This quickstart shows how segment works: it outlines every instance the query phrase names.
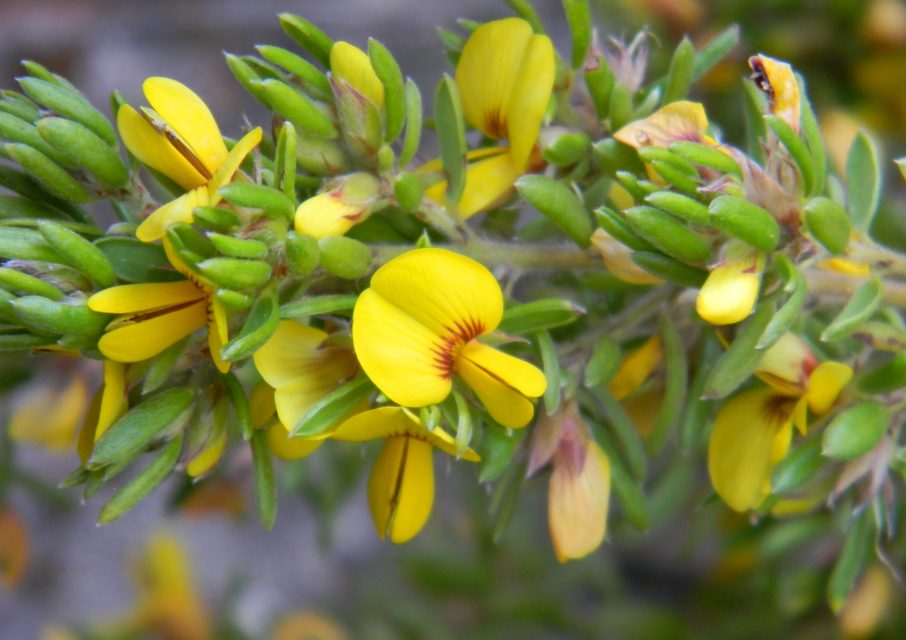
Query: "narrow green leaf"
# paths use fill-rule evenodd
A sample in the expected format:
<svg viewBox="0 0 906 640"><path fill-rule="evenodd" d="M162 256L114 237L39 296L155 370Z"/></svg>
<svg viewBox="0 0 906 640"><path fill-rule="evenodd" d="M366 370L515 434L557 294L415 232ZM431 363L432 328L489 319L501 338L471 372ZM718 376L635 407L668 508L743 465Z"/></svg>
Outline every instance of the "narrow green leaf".
<svg viewBox="0 0 906 640"><path fill-rule="evenodd" d="M285 33L304 49L310 53L325 67L330 68L330 54L333 44L333 40L311 22L292 13L281 13L279 17L280 23Z"/></svg>
<svg viewBox="0 0 906 640"><path fill-rule="evenodd" d="M666 316L662 316L660 322L660 333L664 348L666 377L664 394L660 409L657 414L651 434L646 442L650 455L654 456L659 453L670 432L682 414L688 379L688 365L685 348L681 337L675 326Z"/></svg>
<svg viewBox="0 0 906 640"><path fill-rule="evenodd" d="M677 47L672 58L668 73L667 80L662 100L663 105L685 98L692 83L695 64L695 49L688 37L684 36L680 43Z"/></svg>
<svg viewBox="0 0 906 640"><path fill-rule="evenodd" d="M765 119L769 127L787 150L798 168L802 181L802 193L807 194L812 193L814 188L815 172L811 155L802 138L781 118L768 114Z"/></svg>
<svg viewBox="0 0 906 640"><path fill-rule="evenodd" d="M756 346L765 329L776 312L773 299L762 299L754 314L748 318L738 331L735 339L728 349L715 363L708 376L703 392L705 398L716 399L725 397L738 388L752 373L764 353L757 350Z"/></svg>
<svg viewBox="0 0 906 640"><path fill-rule="evenodd" d="M865 401L842 411L833 418L823 433L822 444L822 455L835 460L850 460L866 453L876 446L885 433L890 422L891 414L886 406L874 401Z"/></svg>
<svg viewBox="0 0 906 640"><path fill-rule="evenodd" d="M282 305L280 309L280 317L285 319L302 317L321 314L331 314L348 315L353 309L357 300L357 296L353 294L331 294L327 295L308 297L302 300Z"/></svg>
<svg viewBox="0 0 906 640"><path fill-rule="evenodd" d="M447 179L446 198L448 203L459 203L465 186L466 172L466 146L464 117L458 89L454 79L445 73L435 92L434 110L435 124L443 169Z"/></svg>
<svg viewBox="0 0 906 640"><path fill-rule="evenodd" d="M423 115L421 93L413 80L407 79L405 87L406 109L406 119L404 136L398 162L400 167L406 167L418 151L421 136Z"/></svg>
<svg viewBox="0 0 906 640"><path fill-rule="evenodd" d="M523 429L508 430L492 424L483 429L481 441L478 446L478 451L481 456L481 460L479 464L479 482L483 483L495 480L509 468L515 453L527 430Z"/></svg>
<svg viewBox="0 0 906 640"><path fill-rule="evenodd" d="M117 283L113 267L102 250L80 235L55 222L45 220L38 223L38 228L49 245L71 266L84 274L102 288L110 287Z"/></svg>
<svg viewBox="0 0 906 640"><path fill-rule="evenodd" d="M776 466L772 475L771 486L773 494L785 494L800 488L813 477L824 464L821 455L821 438L813 438L805 442L798 444Z"/></svg>
<svg viewBox="0 0 906 640"><path fill-rule="evenodd" d="M585 309L568 300L552 298L534 301L509 307L505 310L498 330L506 334L520 335L567 325L572 323L585 313Z"/></svg>
<svg viewBox="0 0 906 640"><path fill-rule="evenodd" d="M831 610L835 613L839 613L842 609L849 594L852 590L868 559L872 544L872 539L874 534L871 513L869 509L864 509L853 520L844 540L843 547L831 573L827 589L827 596Z"/></svg>
<svg viewBox="0 0 906 640"><path fill-rule="evenodd" d="M260 521L266 530L271 531L275 522L277 507L277 492L270 451L267 444L266 431L258 429L252 434L250 442L254 470L256 503Z"/></svg>
<svg viewBox="0 0 906 640"><path fill-rule="evenodd" d="M849 198L848 209L855 228L864 233L868 232L879 207L882 190L881 154L876 142L864 131L860 131L853 142L847 157L846 174L846 184Z"/></svg>
<svg viewBox="0 0 906 640"><path fill-rule="evenodd" d="M706 384L714 363L721 356L721 347L716 337L711 333L705 333L702 338L694 373L687 394L687 402L680 420L679 433L679 442L682 449L688 451L696 447L702 439L702 435L708 432L708 418L714 402L703 398Z"/></svg>
<svg viewBox="0 0 906 640"><path fill-rule="evenodd" d="M609 336L604 336L599 340L586 365L583 376L583 384L587 388L603 386L609 383L619 368L621 360L621 350L618 342Z"/></svg>
<svg viewBox="0 0 906 640"><path fill-rule="evenodd" d="M883 286L881 281L876 275L861 284L841 311L821 334L821 340L826 342L847 336L857 329L859 325L869 319L879 307L883 297Z"/></svg>
<svg viewBox="0 0 906 640"><path fill-rule="evenodd" d="M732 25L709 41L707 45L695 54L693 72L693 81L697 81L732 52L739 42L739 29L738 25Z"/></svg>
<svg viewBox="0 0 906 640"><path fill-rule="evenodd" d="M533 337L539 353L547 383L544 394L543 399L547 415L555 414L560 405L561 397L561 371L555 345L547 331L543 330L535 333Z"/></svg>
<svg viewBox="0 0 906 640"><path fill-rule="evenodd" d="M601 405L608 420L608 425L621 451L623 457L632 475L636 480L640 481L645 477L646 457L645 452L637 430L620 403L603 387L598 387L589 390L591 394Z"/></svg>
<svg viewBox="0 0 906 640"><path fill-rule="evenodd" d="M403 75L397 62L389 50L377 40L369 39L368 44L368 54L375 72L384 87L384 94L385 132L384 139L387 143L395 140L402 130L406 117L406 104Z"/></svg>
<svg viewBox="0 0 906 640"><path fill-rule="evenodd" d="M571 59L571 67L576 70L584 64L591 44L592 36L592 19L588 0L563 0L563 5L572 40Z"/></svg>
<svg viewBox="0 0 906 640"><path fill-rule="evenodd" d="M280 319L279 308L275 294L272 289L268 287L257 299L252 306L239 334L221 348L221 356L225 361L234 362L247 358L264 344L277 329Z"/></svg>
<svg viewBox="0 0 906 640"><path fill-rule="evenodd" d="M374 386L366 375L361 375L342 385L312 405L293 427L292 436L310 437L318 436L326 432L348 413L353 407L366 398L374 391Z"/></svg>
<svg viewBox="0 0 906 640"><path fill-rule="evenodd" d="M147 467L134 477L105 504L98 517L98 525L105 525L114 521L136 506L165 480L178 462L183 442L183 435L179 434L166 444Z"/></svg>
<svg viewBox="0 0 906 640"><path fill-rule="evenodd" d="M248 398L241 384L233 371L221 375L221 380L230 400L237 418L237 425L244 440L250 440L254 427L252 423L251 410Z"/></svg>

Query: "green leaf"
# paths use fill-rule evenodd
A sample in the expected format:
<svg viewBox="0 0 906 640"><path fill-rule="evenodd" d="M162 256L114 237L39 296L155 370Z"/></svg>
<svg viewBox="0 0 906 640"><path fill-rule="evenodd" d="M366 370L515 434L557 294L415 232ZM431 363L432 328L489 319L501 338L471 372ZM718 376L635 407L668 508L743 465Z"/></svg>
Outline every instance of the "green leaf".
<svg viewBox="0 0 906 640"><path fill-rule="evenodd" d="M35 125L42 138L58 151L68 157L71 161L91 174L106 187L117 188L124 187L129 178L129 172L115 149L88 128L76 122L59 117L48 117L37 121Z"/></svg>
<svg viewBox="0 0 906 640"><path fill-rule="evenodd" d="M693 70L693 81L697 81L726 57L735 49L739 41L739 29L738 25L732 25L708 42L706 46L696 53Z"/></svg>
<svg viewBox="0 0 906 640"><path fill-rule="evenodd" d="M404 90L404 80L399 65L389 50L377 40L369 39L368 44L368 54L374 70L384 87L384 94L385 132L384 139L387 143L395 140L402 130L406 117L406 100Z"/></svg>
<svg viewBox="0 0 906 640"><path fill-rule="evenodd" d="M687 452L697 446L701 440L703 434L708 433L708 423L713 401L703 398L707 381L714 363L721 356L721 347L716 337L711 333L705 333L702 338L694 373L687 394L687 402L680 420L679 433L679 442L682 449Z"/></svg>
<svg viewBox="0 0 906 640"><path fill-rule="evenodd" d="M846 174L846 182L848 193L848 209L855 228L864 233L868 232L879 207L882 189L881 155L876 143L865 131L860 131L853 142L847 157Z"/></svg>
<svg viewBox="0 0 906 640"><path fill-rule="evenodd" d="M685 98L692 83L695 63L695 49L688 37L684 36L673 55L668 73L667 80L662 100L663 105Z"/></svg>
<svg viewBox="0 0 906 640"><path fill-rule="evenodd" d="M299 301L285 304L280 307L280 317L285 319L302 317L321 314L335 314L346 315L350 314L354 307L358 297L353 294L330 294L321 296L311 296Z"/></svg>
<svg viewBox="0 0 906 640"><path fill-rule="evenodd" d="M236 376L232 371L221 375L222 382L232 405L237 418L237 423L243 439L248 440L251 438L254 428L252 423L251 410L248 398L241 384Z"/></svg>
<svg viewBox="0 0 906 640"><path fill-rule="evenodd" d="M76 180L67 172L46 155L30 146L19 143L6 143L2 148L8 156L20 164L26 171L30 175L44 186L49 192L62 199L76 204L88 202L96 199L84 187L80 182Z"/></svg>
<svg viewBox="0 0 906 640"><path fill-rule="evenodd" d="M805 442L798 444L777 464L772 475L771 486L773 494L785 494L800 488L813 477L824 464L821 455L821 438L813 438Z"/></svg>
<svg viewBox="0 0 906 640"><path fill-rule="evenodd" d="M257 299L252 306L239 334L221 348L221 356L225 361L234 362L248 357L263 345L277 329L280 319L280 311L275 294L272 289L268 287Z"/></svg>
<svg viewBox="0 0 906 640"><path fill-rule="evenodd" d="M295 213L295 206L293 200L277 189L262 185L243 183L231 183L220 188L218 192L224 199L233 204L242 207L263 210L270 214L276 215L286 220L292 220Z"/></svg>
<svg viewBox="0 0 906 640"><path fill-rule="evenodd" d="M223 257L214 257L200 262L196 265L203 276L218 286L238 290L261 287L271 279L272 272L271 267L268 263L262 261Z"/></svg>
<svg viewBox="0 0 906 640"><path fill-rule="evenodd" d="M276 486L270 451L267 443L266 430L258 429L252 434L250 442L254 470L256 503L260 521L266 530L271 531L275 522L277 507L277 499Z"/></svg>
<svg viewBox="0 0 906 640"><path fill-rule="evenodd" d="M673 323L663 315L660 321L660 332L664 348L666 376L664 394L660 409L657 414L651 434L647 440L648 451L653 456L659 452L666 440L672 428L681 416L686 396L686 390L688 379L688 365L685 348L682 339Z"/></svg>
<svg viewBox="0 0 906 640"><path fill-rule="evenodd" d="M584 64L591 44L592 36L592 24L591 13L588 0L563 0L563 5L572 40L571 59L571 65L573 69L578 69Z"/></svg>
<svg viewBox="0 0 906 640"><path fill-rule="evenodd" d="M768 114L765 119L768 126L787 150L798 168L802 181L802 193L807 194L812 193L814 188L815 172L811 154L800 136L781 118Z"/></svg>
<svg viewBox="0 0 906 640"><path fill-rule="evenodd" d="M766 210L742 197L725 195L715 198L711 203L709 208L714 226L727 235L738 239L761 251L772 252L779 244L781 229L775 218Z"/></svg>
<svg viewBox="0 0 906 640"><path fill-rule="evenodd" d="M520 17L527 21L531 26L535 34L544 34L545 32L542 22L530 0L506 0L506 2L517 14Z"/></svg>
<svg viewBox="0 0 906 640"><path fill-rule="evenodd" d="M117 283L113 267L103 251L80 235L55 222L45 220L38 223L38 227L42 235L51 247L71 266L84 274L102 288L110 287Z"/></svg>
<svg viewBox="0 0 906 640"><path fill-rule="evenodd" d="M406 109L406 119L404 136L398 162L400 167L405 167L410 162L417 152L419 147L422 128L422 101L420 92L414 81L407 79L405 87Z"/></svg>
<svg viewBox="0 0 906 640"><path fill-rule="evenodd" d="M183 276L168 266L169 262L161 246L157 244L150 244L142 242L134 238L108 236L100 238L93 244L104 253L113 268L114 272L119 280L129 283L158 282L182 280ZM0 247L2 247L2 236L0 236Z"/></svg>
<svg viewBox="0 0 906 640"><path fill-rule="evenodd" d="M874 534L870 509L864 509L854 518L846 535L841 552L834 566L828 583L827 592L828 601L831 609L834 613L838 613L842 610L847 597L854 587L858 577L861 573L869 556Z"/></svg>
<svg viewBox="0 0 906 640"><path fill-rule="evenodd" d="M586 365L583 376L583 383L586 388L600 387L608 384L618 370L621 362L621 350L618 342L610 336L604 336L599 340Z"/></svg>
<svg viewBox="0 0 906 640"><path fill-rule="evenodd" d="M708 278L708 271L688 265L655 251L633 251L630 255L631 260L637 265L646 271L665 280L685 287L700 288Z"/></svg>
<svg viewBox="0 0 906 640"><path fill-rule="evenodd" d="M481 441L478 446L478 452L482 458L479 464L479 482L483 483L495 480L508 469L515 453L527 430L523 429L508 430L493 424L489 424L483 429Z"/></svg>
<svg viewBox="0 0 906 640"><path fill-rule="evenodd" d="M330 236L320 239L318 242L321 267L330 274L345 279L353 280L364 276L370 269L372 256L370 248L365 244L355 239L344 236Z"/></svg>
<svg viewBox="0 0 906 640"><path fill-rule="evenodd" d="M806 227L811 235L832 254L836 255L844 253L848 245L851 229L851 224L846 210L840 205L829 198L821 196L809 199L804 208L804 218Z"/></svg>
<svg viewBox="0 0 906 640"><path fill-rule="evenodd" d="M754 314L748 318L738 331L735 339L726 352L716 361L709 374L705 384L703 396L709 399L724 398L738 388L751 375L764 353L756 349L757 344L775 313L775 306L772 299L763 299Z"/></svg>
<svg viewBox="0 0 906 640"><path fill-rule="evenodd" d="M40 79L24 77L16 79L24 91L32 100L59 115L83 125L90 130L115 149L119 144L113 127L106 117L93 107L82 94L70 86L66 86Z"/></svg>
<svg viewBox="0 0 906 640"><path fill-rule="evenodd" d="M543 330L535 333L533 337L538 349L544 373L547 383L543 397L545 408L547 415L555 414L560 405L561 397L561 371L555 345L547 331Z"/></svg>
<svg viewBox="0 0 906 640"><path fill-rule="evenodd" d="M788 331L799 318L806 298L807 288L805 279L795 265L783 254L777 254L774 258L776 264L783 264L786 273L784 290L789 292L789 296L768 324L756 345L756 350L764 350L773 345L782 335Z"/></svg>
<svg viewBox="0 0 906 640"><path fill-rule="evenodd" d="M447 180L446 197L448 203L458 203L462 196L465 185L467 164L466 159L467 146L465 136L465 128L463 112L458 89L454 79L445 73L435 92L434 110L435 124L443 169Z"/></svg>
<svg viewBox="0 0 906 640"><path fill-rule="evenodd" d="M148 398L134 407L112 424L97 441L87 466L93 468L112 464L144 448L163 431L185 417L194 397L194 391L190 388L181 387L168 389Z"/></svg>
<svg viewBox="0 0 906 640"><path fill-rule="evenodd" d="M858 377L856 385L860 392L872 394L883 394L890 393L906 386L906 353L897 353L891 359L880 365L863 373Z"/></svg>
<svg viewBox="0 0 906 640"><path fill-rule="evenodd" d="M281 13L279 17L280 23L285 33L304 49L310 53L325 67L330 68L330 53L334 41L310 21L290 13Z"/></svg>
<svg viewBox="0 0 906 640"><path fill-rule="evenodd" d="M883 287L881 281L877 276L873 276L859 286L845 306L821 334L821 340L827 342L847 336L856 330L860 325L871 317L878 308L882 300L883 294Z"/></svg>
<svg viewBox="0 0 906 640"><path fill-rule="evenodd" d="M145 498L168 477L178 461L183 443L183 435L179 434L168 442L149 465L134 477L105 504L98 517L98 525L105 525L115 521L138 504Z"/></svg>
<svg viewBox="0 0 906 640"><path fill-rule="evenodd" d="M605 432L598 430L595 434L596 440L606 455L610 464L611 485L613 493L619 502L624 516L634 528L640 531L648 530L649 522L648 505L640 483L629 471L615 447Z"/></svg>
<svg viewBox="0 0 906 640"><path fill-rule="evenodd" d="M516 181L515 186L520 195L531 205L555 224L578 245L584 248L589 246L592 227L590 216L582 201L572 188L561 181L541 175L524 175Z"/></svg>
<svg viewBox="0 0 906 640"><path fill-rule="evenodd" d="M865 401L838 413L830 422L824 432L822 440L822 455L831 459L844 461L852 459L866 453L876 446L883 436L890 422L891 414L886 406L874 401Z"/></svg>
<svg viewBox="0 0 906 640"><path fill-rule="evenodd" d="M622 456L626 463L632 475L636 480L640 481L645 477L646 455L640 437L636 428L620 403L603 387L589 389L590 393L600 404L608 421L609 428L621 451Z"/></svg>
<svg viewBox="0 0 906 640"><path fill-rule="evenodd" d="M660 210L646 205L639 205L625 211L626 218L633 231L661 251L683 262L692 263L704 263L711 257L711 243L704 237L691 230L675 218Z"/></svg>
<svg viewBox="0 0 906 640"><path fill-rule="evenodd" d="M342 385L311 406L299 420L292 430L292 436L311 437L320 435L326 432L351 411L358 404L374 391L374 386L366 375L360 375Z"/></svg>

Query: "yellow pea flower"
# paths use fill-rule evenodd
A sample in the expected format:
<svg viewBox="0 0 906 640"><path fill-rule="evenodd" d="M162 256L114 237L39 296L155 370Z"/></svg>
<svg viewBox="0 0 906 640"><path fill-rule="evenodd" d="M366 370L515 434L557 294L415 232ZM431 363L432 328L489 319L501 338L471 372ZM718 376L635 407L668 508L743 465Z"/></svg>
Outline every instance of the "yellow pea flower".
<svg viewBox="0 0 906 640"><path fill-rule="evenodd" d="M382 407L357 414L342 423L331 435L331 439L357 442L378 439L386 440L369 476L368 491L369 506L378 535L382 540L388 537L395 543L405 542L415 536L427 522L433 505L434 487L433 449L437 448L452 456L457 456L457 446L453 438L441 429L428 430L415 415L401 407ZM467 449L462 455L463 459L474 462L481 458L471 449Z"/></svg>
<svg viewBox="0 0 906 640"><path fill-rule="evenodd" d="M176 282L128 284L112 287L94 294L88 301L89 308L102 313L121 314L119 318L109 324L103 337L98 341L98 348L105 357L114 361L127 363L143 361L154 356L206 325L210 355L219 371L226 372L231 366L220 357L220 349L228 340L226 311L214 296L215 286L193 271L188 266L165 240L164 247L170 264L188 279Z"/></svg>
<svg viewBox="0 0 906 640"><path fill-rule="evenodd" d="M749 58L749 64L752 71L752 78L756 85L768 98L768 105L772 113L787 123L798 134L800 127L800 92L798 82L790 65L785 62L760 54Z"/></svg>
<svg viewBox="0 0 906 640"><path fill-rule="evenodd" d="M151 107L143 107L140 112L129 105L121 106L117 114L117 125L125 146L139 161L169 178L188 192L157 209L138 228L136 234L141 241L150 242L162 238L168 226L180 222L192 222L194 207L218 204L219 200L218 190L230 181L244 159L261 140L263 131L258 127L247 133L228 151L216 122L207 105L189 88L175 80L161 77L150 77L143 84L143 91Z"/></svg>
<svg viewBox="0 0 906 640"><path fill-rule="evenodd" d="M346 82L361 95L366 98L376 107L380 109L384 102L384 87L374 70L369 57L366 53L357 47L345 41L338 41L333 44L330 53L330 68L332 77Z"/></svg>
<svg viewBox="0 0 906 640"><path fill-rule="evenodd" d="M309 409L313 405L357 373L358 365L353 352L348 346L331 340L331 335L293 320L280 321L276 331L262 347L254 353L253 359L260 374L269 387L256 389L253 395L253 421L257 427L266 427L268 442L274 454L289 460L304 457L319 447L330 433L318 438L290 438L289 433ZM279 424L268 424L275 412L279 418Z"/></svg>
<svg viewBox="0 0 906 640"><path fill-rule="evenodd" d="M186 554L176 538L166 534L158 534L149 541L135 567L135 580L138 593L136 608L132 616L132 627L144 630L152 630L164 637L176 640L206 640L213 637L212 623L209 614L196 589Z"/></svg>
<svg viewBox="0 0 906 640"><path fill-rule="evenodd" d="M29 540L27 532L19 516L9 507L0 510L0 584L7 588L12 588L19 585L29 561Z"/></svg>
<svg viewBox="0 0 906 640"><path fill-rule="evenodd" d="M713 325L722 325L738 323L746 318L752 311L757 301L765 259L764 253L743 247L742 243L730 243L725 257L720 264L712 268L696 299L696 310L701 318Z"/></svg>
<svg viewBox="0 0 906 640"><path fill-rule="evenodd" d="M85 379L80 374L73 374L60 385L60 380L47 380L31 384L13 399L9 425L9 434L12 440L21 443L40 446L55 453L66 453L72 450L79 421L88 406L88 391Z"/></svg>
<svg viewBox="0 0 906 640"><path fill-rule="evenodd" d="M455 74L466 121L489 138L506 140L509 145L476 150L468 154L469 163L464 192L459 204L459 215L466 218L492 207L503 199L512 188L517 178L527 170L553 89L555 73L555 51L548 36L534 34L528 22L519 18L507 18L486 23L475 29L464 45ZM426 195L440 203L445 202L446 182L440 182L427 190Z"/></svg>
<svg viewBox="0 0 906 640"><path fill-rule="evenodd" d="M801 339L792 334L787 334L767 350L755 372L768 386L744 391L726 401L716 417L709 445L708 465L710 478L715 490L733 510L742 511L756 508L770 492L770 478L774 467L785 457L791 442L794 426L802 433L806 433L808 411L820 416L828 412L854 373L847 364L829 361L820 364Z"/></svg>
<svg viewBox="0 0 906 640"><path fill-rule="evenodd" d="M470 258L440 248L425 248L410 251L389 261L374 273L370 287L360 295L353 312L352 333L355 352L364 371L380 390L395 403L411 408L440 403L452 391L452 374L457 373L473 390L494 419L504 426L516 428L524 426L532 419L534 408L530 400L543 394L547 383L544 374L534 366L478 341L478 337L495 330L503 315L503 297L499 284L488 269Z"/></svg>
<svg viewBox="0 0 906 640"><path fill-rule="evenodd" d="M614 138L623 143L637 149L648 146L664 147L674 142L689 141L707 144L717 144L716 140L707 134L708 120L703 105L689 101L676 101L664 106L646 118L629 123L614 133Z"/></svg>
<svg viewBox="0 0 906 640"><path fill-rule="evenodd" d="M302 202L295 212L294 225L296 231L319 239L330 236L343 235L354 225L365 220L371 213L379 199L380 183L373 175L366 173L354 173L331 181L316 195Z"/></svg>
<svg viewBox="0 0 906 640"><path fill-rule="evenodd" d="M547 463L553 462L548 495L548 522L554 552L560 563L584 557L599 547L606 535L610 490L610 466L608 458L591 436L588 427L580 416L574 402L567 402L556 415L547 417L533 431L527 475L531 475Z"/></svg>

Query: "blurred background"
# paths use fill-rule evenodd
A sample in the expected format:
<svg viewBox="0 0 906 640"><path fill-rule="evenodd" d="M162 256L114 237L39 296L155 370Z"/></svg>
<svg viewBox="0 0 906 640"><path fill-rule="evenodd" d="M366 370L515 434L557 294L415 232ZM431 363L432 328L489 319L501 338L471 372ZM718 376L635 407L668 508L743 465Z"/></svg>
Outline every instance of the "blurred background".
<svg viewBox="0 0 906 640"><path fill-rule="evenodd" d="M175 513L183 488L168 485L122 520L101 529L94 524L103 495L81 506L78 492L51 489L78 465L77 457L19 445L16 465L33 473L30 491L17 490L8 497L28 533L30 563L16 589L0 589L0 639L66 638L62 629L114 629L152 590L153 580L137 568L143 558L161 558L146 546L157 530L169 530L183 552L163 553L172 565L189 566L198 605L218 626L217 638L454 638L676 638L833 637L841 632L825 606L819 576L802 558L820 567L837 549L820 535L832 518L822 513L770 538L701 495L684 498L705 468L701 460L664 461L652 494L652 511L660 516L643 535L616 517L605 548L583 561L559 567L550 549L546 521L546 478L528 481L507 531L494 532L485 488L476 486L473 469L437 460L438 501L428 528L413 542L400 548L377 541L367 510L359 451L336 448L309 462L286 464L276 527L266 534L255 518L248 459L235 461L236 477L227 477ZM485 20L512 14L503 2L480 0L257 0L1 0L0 5L0 81L11 88L21 59L32 59L69 78L106 112L109 93L119 89L130 102L141 103L141 80L163 74L187 83L208 102L226 134L235 136L244 120L267 125L270 117L241 88L224 64L222 52L251 53L257 43L294 47L280 29L275 15L288 10L313 21L332 37L363 46L370 35L386 44L428 97L447 64L434 27L456 28L456 18ZM699 44L736 21L742 29L741 47L693 90L730 141L742 139L740 110L747 56L760 52L790 61L808 80L813 104L828 127L831 155L844 155L858 122L865 123L882 139L889 155L902 155L906 131L906 6L898 0L601 0L593 2L600 33L629 38L641 27L651 30L653 68L665 69L675 43L686 33ZM24 381L48 379L70 364L48 356L0 359L0 388L13 390L0 399L0 419L9 419ZM538 1L538 10L560 51L568 51L568 35L559 2ZM885 224L902 228L902 220L891 216ZM719 543L709 532L723 530Z"/></svg>

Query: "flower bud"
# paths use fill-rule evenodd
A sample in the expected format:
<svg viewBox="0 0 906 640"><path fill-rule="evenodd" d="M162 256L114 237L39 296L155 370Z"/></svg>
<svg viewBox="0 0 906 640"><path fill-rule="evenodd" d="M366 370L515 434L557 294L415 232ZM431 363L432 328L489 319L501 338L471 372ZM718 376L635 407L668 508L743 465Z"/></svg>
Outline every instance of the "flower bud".
<svg viewBox="0 0 906 640"><path fill-rule="evenodd" d="M341 177L327 184L319 194L303 202L297 209L295 215L295 229L298 233L320 238L343 235L354 225L368 217L382 199L380 191L381 184L372 174L361 172Z"/></svg>
<svg viewBox="0 0 906 640"><path fill-rule="evenodd" d="M696 309L700 317L713 325L733 324L742 321L750 314L757 300L764 263L764 255L756 251L740 251L730 251L732 255L711 271L699 292L696 302Z"/></svg>
<svg viewBox="0 0 906 640"><path fill-rule="evenodd" d="M285 246L286 263L291 273L298 276L304 276L310 274L319 264L320 260L318 242L314 237L292 231L287 234Z"/></svg>
<svg viewBox="0 0 906 640"><path fill-rule="evenodd" d="M247 260L235 258L215 257L199 262L197 266L202 275L216 285L232 289L247 289L261 287L271 279L272 270L268 263L257 260Z"/></svg>

